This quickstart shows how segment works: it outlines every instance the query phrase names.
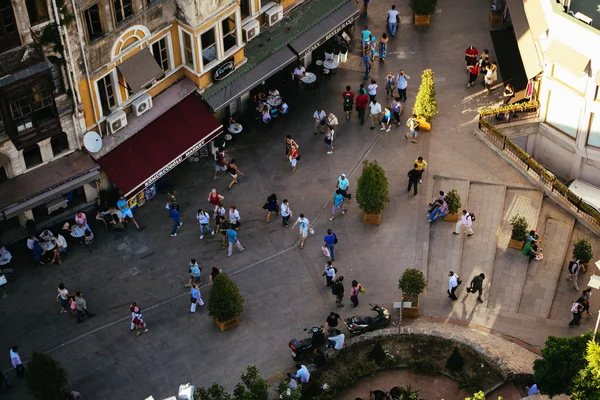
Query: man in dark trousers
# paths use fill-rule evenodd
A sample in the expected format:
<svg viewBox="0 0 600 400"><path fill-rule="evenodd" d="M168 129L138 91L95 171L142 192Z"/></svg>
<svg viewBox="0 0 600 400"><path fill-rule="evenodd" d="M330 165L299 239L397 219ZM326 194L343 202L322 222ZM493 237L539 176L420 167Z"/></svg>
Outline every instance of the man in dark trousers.
<svg viewBox="0 0 600 400"><path fill-rule="evenodd" d="M337 329L338 324L338 320L342 321L343 324L346 325L346 323L342 317L338 314L332 311L328 317L327 318L325 323L323 327L323 333L327 333L328 334L332 332Z"/></svg>
<svg viewBox="0 0 600 400"><path fill-rule="evenodd" d="M407 175L409 179L408 185L407 192L410 192L412 186L413 188L414 186L414 195L416 196L418 192L418 188L417 187L421 176L421 172L422 171L418 170L418 166L415 162L413 169L409 171Z"/></svg>
<svg viewBox="0 0 600 400"><path fill-rule="evenodd" d="M482 293L482 288L484 278L485 280L485 275L486 274L482 273L473 278L471 282L470 287L467 288L467 292L475 294L477 291L479 294L476 300L483 304L483 301L481 297Z"/></svg>
<svg viewBox="0 0 600 400"><path fill-rule="evenodd" d="M345 277L341 276L335 280L335 282L332 287L332 294L336 296L336 301L337 307L344 307L344 304L342 303L344 294L344 289L343 282L344 278Z"/></svg>

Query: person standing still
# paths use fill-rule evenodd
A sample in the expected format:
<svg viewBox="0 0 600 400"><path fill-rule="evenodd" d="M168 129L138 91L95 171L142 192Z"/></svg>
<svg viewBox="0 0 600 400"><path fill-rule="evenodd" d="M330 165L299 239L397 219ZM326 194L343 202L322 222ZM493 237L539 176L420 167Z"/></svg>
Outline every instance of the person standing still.
<svg viewBox="0 0 600 400"><path fill-rule="evenodd" d="M314 122L314 134L317 135L320 131L320 133L324 133L325 132L325 128L326 118L327 115L323 109L318 109L314 112L313 116Z"/></svg>
<svg viewBox="0 0 600 400"><path fill-rule="evenodd" d="M333 145L335 138L335 131L333 127L328 125L327 127L327 131L326 136L324 140L328 147L328 150L326 154L330 155L333 154Z"/></svg>
<svg viewBox="0 0 600 400"><path fill-rule="evenodd" d="M419 183L422 184L422 176L423 172L427 169L427 163L423 158L422 156L417 157L419 158L413 163L417 164L418 168L417 168L421 173L421 175L419 179Z"/></svg>
<svg viewBox="0 0 600 400"><path fill-rule="evenodd" d="M344 289L343 282L344 278L345 277L341 276L336 279L334 284L332 286L332 294L337 297L336 298L336 303L337 307L344 307L343 300L344 293Z"/></svg>
<svg viewBox="0 0 600 400"><path fill-rule="evenodd" d="M368 92L370 100L373 102L375 99L377 92L377 88L378 86L375 79L371 79L370 83L367 88L368 88Z"/></svg>
<svg viewBox="0 0 600 400"><path fill-rule="evenodd" d="M386 100L391 94L392 98L394 96L394 92L396 88L396 80L392 73L393 72L389 72L386 78L385 86L386 94Z"/></svg>
<svg viewBox="0 0 600 400"><path fill-rule="evenodd" d="M294 224L293 223L292 230L298 223L300 229L299 229L301 237L300 248L302 249L304 248L304 244L308 235L308 232L310 228L311 230L310 222L307 218L306 219L304 215L303 212Z"/></svg>
<svg viewBox="0 0 600 400"><path fill-rule="evenodd" d="M235 245L238 249L241 252L245 251L246 247L242 246L240 242L237 237L237 233L236 230L229 228L226 232L229 244L228 245L228 257L231 257L233 254L233 246Z"/></svg>
<svg viewBox="0 0 600 400"><path fill-rule="evenodd" d="M341 195L345 198L350 200L351 198L351 194L346 192L348 191L349 185L349 181L346 176L346 175L342 173L338 178L336 185L336 189L337 188L341 191Z"/></svg>
<svg viewBox="0 0 600 400"><path fill-rule="evenodd" d="M293 216L292 210L290 208L289 203L287 199L284 199L282 203L280 212L282 217L282 223L285 228L289 227L288 222L291 216Z"/></svg>
<svg viewBox="0 0 600 400"><path fill-rule="evenodd" d="M365 115L366 109L369 103L369 99L365 89L361 89L361 91L359 91L359 94L356 99L356 108L361 125L364 125L365 119Z"/></svg>
<svg viewBox="0 0 600 400"><path fill-rule="evenodd" d="M407 177L409 178L407 192L410 192L412 186L413 188L414 186L414 195L416 196L418 192L418 188L419 180L421 175L421 171L418 170L418 166L415 162L413 169L408 172Z"/></svg>
<svg viewBox="0 0 600 400"><path fill-rule="evenodd" d="M411 77L406 74L405 73L403 69L401 69L398 74L396 78L396 79L398 90L400 101L405 102L407 98L406 93L409 78Z"/></svg>
<svg viewBox="0 0 600 400"><path fill-rule="evenodd" d="M170 207L170 216L173 221L173 228L171 233L171 237L173 237L177 236L177 229L183 224L180 220L180 214L177 210L173 204L171 204Z"/></svg>
<svg viewBox="0 0 600 400"><path fill-rule="evenodd" d="M327 235L324 236L324 246L328 249L330 253L331 261L334 261L335 259L334 247L338 240L337 236L333 233L331 229L327 229Z"/></svg>
<svg viewBox="0 0 600 400"><path fill-rule="evenodd" d="M457 296L455 294L456 289L458 288L459 282L458 283L459 277L452 271L451 270L448 274L448 290L447 292L449 297L452 301L456 301L457 300Z"/></svg>
<svg viewBox="0 0 600 400"><path fill-rule="evenodd" d="M371 126L370 128L371 130L375 129L375 126L380 123L380 117L382 109L380 104L378 103L376 99L373 98L370 104L370 116Z"/></svg>
<svg viewBox="0 0 600 400"><path fill-rule="evenodd" d="M473 278L471 282L470 287L467 288L467 293L471 293L476 294L474 293L478 292L478 295L477 299L480 303L484 303L481 297L482 296L483 284L483 280L485 279L485 275L486 274L482 273Z"/></svg>
<svg viewBox="0 0 600 400"><path fill-rule="evenodd" d="M343 109L346 115L346 119L350 119L354 102L355 93L351 91L351 86L346 86L346 91L342 93L343 103Z"/></svg>
<svg viewBox="0 0 600 400"><path fill-rule="evenodd" d="M390 32L392 36L395 36L397 31L399 17L399 13L396 9L396 5L392 5L391 9L389 10L388 11L388 24Z"/></svg>
<svg viewBox="0 0 600 400"><path fill-rule="evenodd" d="M461 226L463 226L465 231L468 233L468 237L473 235L472 224L472 216L466 209L462 211L461 221L460 219L456 224L456 227L454 232L452 233L456 234L460 234L460 230Z"/></svg>
<svg viewBox="0 0 600 400"><path fill-rule="evenodd" d="M326 321L322 329L323 333L328 335L338 329L338 320L342 322L345 325L347 325L344 319L340 315L333 311L331 311L329 315L326 319Z"/></svg>
<svg viewBox="0 0 600 400"><path fill-rule="evenodd" d="M335 268L333 266L332 261L327 261L325 266L325 270L323 274L326 278L326 287L331 287L333 284L335 280L336 272Z"/></svg>
<svg viewBox="0 0 600 400"><path fill-rule="evenodd" d="M352 288L350 294L350 298L352 303L352 307L356 307L359 305L358 294L362 291L364 290L360 284L356 280L352 280Z"/></svg>

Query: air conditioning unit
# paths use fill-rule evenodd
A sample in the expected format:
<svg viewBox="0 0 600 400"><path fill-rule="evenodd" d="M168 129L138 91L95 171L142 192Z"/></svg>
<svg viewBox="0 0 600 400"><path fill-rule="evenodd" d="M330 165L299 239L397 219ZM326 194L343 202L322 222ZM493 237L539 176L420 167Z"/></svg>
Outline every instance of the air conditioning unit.
<svg viewBox="0 0 600 400"><path fill-rule="evenodd" d="M246 43L253 39L253 38L259 34L260 30L260 25L258 21L256 20L252 20L242 26L243 34L243 39Z"/></svg>
<svg viewBox="0 0 600 400"><path fill-rule="evenodd" d="M136 117L140 116L152 108L153 104L151 95L146 93L142 95L138 98L132 102L133 111Z"/></svg>
<svg viewBox="0 0 600 400"><path fill-rule="evenodd" d="M125 112L119 109L111 114L106 119L107 129L111 135L115 133L126 126L127 126L127 118Z"/></svg>
<svg viewBox="0 0 600 400"><path fill-rule="evenodd" d="M282 6L278 4L278 5L272 7L265 12L266 20L266 22L269 27L272 26L282 20L283 16L283 8Z"/></svg>

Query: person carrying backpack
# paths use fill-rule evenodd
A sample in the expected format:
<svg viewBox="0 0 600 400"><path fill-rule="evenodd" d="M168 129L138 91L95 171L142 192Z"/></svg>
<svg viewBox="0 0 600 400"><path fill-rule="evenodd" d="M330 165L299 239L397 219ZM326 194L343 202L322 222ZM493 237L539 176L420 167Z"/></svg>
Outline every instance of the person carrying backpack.
<svg viewBox="0 0 600 400"><path fill-rule="evenodd" d="M344 294L344 289L343 282L344 278L343 276L339 276L335 281L333 285L332 286L332 294L337 297L336 298L336 303L337 307L344 307L344 304L342 303Z"/></svg>
<svg viewBox="0 0 600 400"><path fill-rule="evenodd" d="M354 99L355 95L351 90L351 86L346 86L346 91L342 93L343 103L343 108L346 115L346 119L350 119L351 114L354 103Z"/></svg>
<svg viewBox="0 0 600 400"><path fill-rule="evenodd" d="M456 234L460 234L461 226L464 227L464 231L468 232L468 236L472 236L473 235L472 224L475 219L475 215L473 213L469 213L465 208L462 212L461 220L460 220L456 223L456 227L454 232L452 233Z"/></svg>
<svg viewBox="0 0 600 400"><path fill-rule="evenodd" d="M329 250L331 258L331 261L334 261L335 257L334 250L335 244L337 244L338 240L337 236L333 233L331 229L327 229L327 234L324 238L324 247L325 247Z"/></svg>
<svg viewBox="0 0 600 400"><path fill-rule="evenodd" d="M578 275L582 265L580 260L575 260L577 261L570 261L568 267L568 273L566 277L566 279L571 281L573 284L573 288L579 291L578 282L577 283Z"/></svg>

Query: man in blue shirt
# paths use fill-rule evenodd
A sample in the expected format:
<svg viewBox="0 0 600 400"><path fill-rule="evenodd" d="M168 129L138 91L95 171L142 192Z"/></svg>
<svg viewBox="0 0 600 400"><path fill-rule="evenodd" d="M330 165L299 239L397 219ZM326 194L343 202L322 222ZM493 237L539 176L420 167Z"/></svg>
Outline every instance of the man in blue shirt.
<svg viewBox="0 0 600 400"><path fill-rule="evenodd" d="M180 213L176 209L175 203L174 203L169 206L170 208L170 216L173 220L174 222L171 237L175 237L177 234L177 229L183 224L180 220Z"/></svg>
<svg viewBox="0 0 600 400"><path fill-rule="evenodd" d="M347 213L346 212L346 211L342 206L344 200L341 189L337 189L334 193L333 195L333 199L332 216L330 219L330 221L334 220L336 215L337 211L341 209L343 214Z"/></svg>
<svg viewBox="0 0 600 400"><path fill-rule="evenodd" d="M371 68L371 62L370 53L368 47L364 49L363 61L365 68L365 73L363 77L364 82L368 79Z"/></svg>
<svg viewBox="0 0 600 400"><path fill-rule="evenodd" d="M310 377L310 373L307 368L306 366L300 364L296 364L296 369L297 369L296 373L292 374L288 373L288 377L292 379L298 380L302 383L305 384L309 382Z"/></svg>
<svg viewBox="0 0 600 400"><path fill-rule="evenodd" d="M367 44L370 44L371 32L366 24L364 27L364 28L361 33L362 45L363 49L365 49Z"/></svg>
<svg viewBox="0 0 600 400"><path fill-rule="evenodd" d="M341 194L344 198L351 199L351 194L348 194L347 191L349 187L349 180L347 179L345 174L341 174L338 178L337 184L336 186L341 192Z"/></svg>
<svg viewBox="0 0 600 400"><path fill-rule="evenodd" d="M333 233L331 229L327 229L327 234L324 238L324 246L329 249L331 257L331 261L334 261L335 256L334 253L334 247L337 241L337 236Z"/></svg>
<svg viewBox="0 0 600 400"><path fill-rule="evenodd" d="M234 243L240 252L242 252L247 248L243 247L237 237L237 233L236 230L230 228L226 230L226 234L228 239L228 257L232 256L233 249Z"/></svg>
<svg viewBox="0 0 600 400"><path fill-rule="evenodd" d="M119 209L122 214L122 218L128 217L131 221L133 221L136 226L137 230L140 231L142 230L137 222L133 216L132 212L128 205L128 203L123 194L121 194L118 201L117 202L117 208Z"/></svg>

